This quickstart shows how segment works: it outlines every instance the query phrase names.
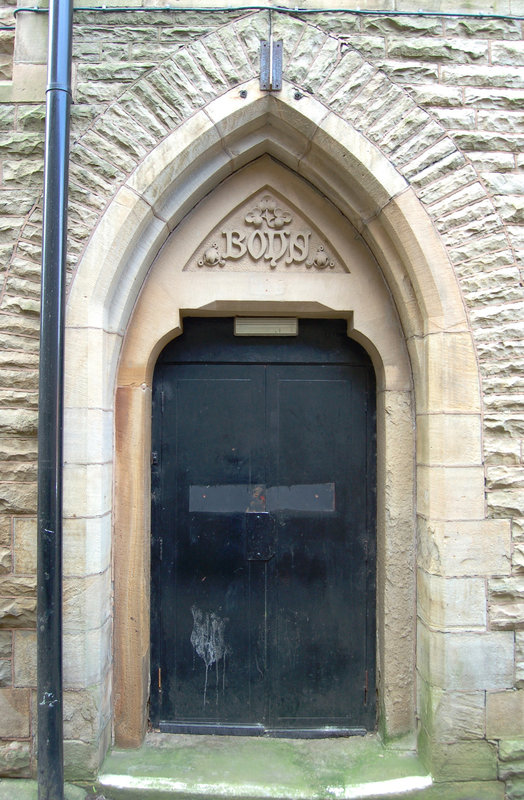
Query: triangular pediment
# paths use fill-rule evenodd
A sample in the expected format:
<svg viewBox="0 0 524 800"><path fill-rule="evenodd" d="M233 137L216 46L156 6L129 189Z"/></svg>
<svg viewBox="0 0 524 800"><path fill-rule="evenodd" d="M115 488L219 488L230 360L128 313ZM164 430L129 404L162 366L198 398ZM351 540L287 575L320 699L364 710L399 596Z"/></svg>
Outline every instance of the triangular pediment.
<svg viewBox="0 0 524 800"><path fill-rule="evenodd" d="M217 272L223 271L236 272L326 272L345 273L349 271L340 257L311 220L306 218L297 207L272 186L265 185L239 204L216 225L185 265L184 271Z"/></svg>

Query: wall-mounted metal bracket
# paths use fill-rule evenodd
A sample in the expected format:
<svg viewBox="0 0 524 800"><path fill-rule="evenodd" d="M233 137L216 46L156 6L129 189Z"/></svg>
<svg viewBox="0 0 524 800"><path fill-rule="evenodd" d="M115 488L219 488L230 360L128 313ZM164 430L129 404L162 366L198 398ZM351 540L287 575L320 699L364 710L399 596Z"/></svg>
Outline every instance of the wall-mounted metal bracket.
<svg viewBox="0 0 524 800"><path fill-rule="evenodd" d="M282 40L273 41L272 38L268 41L261 41L260 56L260 89L263 91L278 91L282 89L282 57L283 45Z"/></svg>

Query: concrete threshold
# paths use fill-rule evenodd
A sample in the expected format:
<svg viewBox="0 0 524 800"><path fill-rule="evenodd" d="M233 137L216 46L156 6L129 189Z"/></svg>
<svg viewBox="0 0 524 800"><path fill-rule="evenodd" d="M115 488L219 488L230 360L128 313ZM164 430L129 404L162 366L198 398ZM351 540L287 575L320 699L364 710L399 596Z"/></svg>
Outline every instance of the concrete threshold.
<svg viewBox="0 0 524 800"><path fill-rule="evenodd" d="M96 784L97 791L107 800L204 800L343 800L385 800L403 798L424 800L504 800L504 785L496 782L482 782L455 784L435 784L409 744L401 741L386 747L376 735L344 739L310 740L251 737L164 734L154 733L148 735L143 746L136 750L114 749L104 762Z"/></svg>

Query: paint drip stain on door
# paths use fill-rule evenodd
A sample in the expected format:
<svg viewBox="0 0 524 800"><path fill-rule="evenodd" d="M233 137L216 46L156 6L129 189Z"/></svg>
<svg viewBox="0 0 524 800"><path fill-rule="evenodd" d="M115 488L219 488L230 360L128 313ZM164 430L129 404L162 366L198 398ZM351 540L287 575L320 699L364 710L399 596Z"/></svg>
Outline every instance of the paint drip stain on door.
<svg viewBox="0 0 524 800"><path fill-rule="evenodd" d="M206 707L209 668L214 664L216 675L216 705L218 701L220 677L220 665L222 661L222 694L225 690L226 657L231 651L225 640L225 629L229 618L222 618L214 612L203 611L194 605L190 608L193 616L193 627L190 638L191 644L197 654L205 663L205 676L203 706Z"/></svg>

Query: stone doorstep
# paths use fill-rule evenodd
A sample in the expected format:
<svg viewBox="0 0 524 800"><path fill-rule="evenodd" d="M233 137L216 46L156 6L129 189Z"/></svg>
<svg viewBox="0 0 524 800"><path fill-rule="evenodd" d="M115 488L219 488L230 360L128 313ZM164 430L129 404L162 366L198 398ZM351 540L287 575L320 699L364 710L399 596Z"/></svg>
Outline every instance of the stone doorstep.
<svg viewBox="0 0 524 800"><path fill-rule="evenodd" d="M22 779L4 779L0 778L0 800L37 800L38 794L38 788L36 780ZM76 786L67 783L64 788L64 794L65 800L85 800L90 796L86 789ZM91 791L91 797L94 800L94 795Z"/></svg>
<svg viewBox="0 0 524 800"><path fill-rule="evenodd" d="M385 747L376 735L346 739L318 740L302 740L217 736L192 736L149 733L144 745L138 750L114 749L106 759L96 782L96 790L107 800L165 800L172 797L181 800L220 800L227 797L237 800L380 800L411 798L419 800L504 800L504 784L496 782L446 783L434 784L414 751L397 746Z"/></svg>

